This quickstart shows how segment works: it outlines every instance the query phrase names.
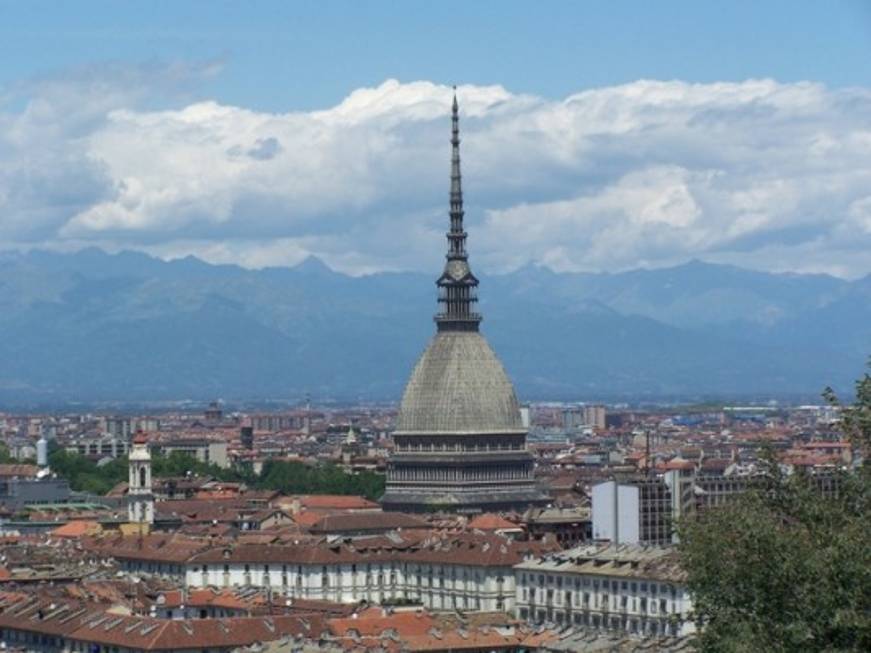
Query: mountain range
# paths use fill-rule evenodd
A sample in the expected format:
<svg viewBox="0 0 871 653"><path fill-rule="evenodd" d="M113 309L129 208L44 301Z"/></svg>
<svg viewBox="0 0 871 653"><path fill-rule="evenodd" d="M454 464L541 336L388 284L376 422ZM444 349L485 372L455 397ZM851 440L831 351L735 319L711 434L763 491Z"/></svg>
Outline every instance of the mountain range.
<svg viewBox="0 0 871 653"><path fill-rule="evenodd" d="M434 330L435 274L383 273L359 277L344 276L312 257L296 267L251 270L229 265L212 265L192 257L167 262L135 251L110 254L92 248L70 254L41 251L0 253L0 405L61 405L67 402L204 400L212 398L297 401L307 392L317 401L397 401L413 365ZM825 275L777 274L693 261L671 268L613 273L555 273L546 268L529 266L504 275L482 276L480 291L483 330L512 377L522 400L703 400L713 398L787 398L816 401L826 384L848 393L871 352L871 276L849 281Z"/></svg>

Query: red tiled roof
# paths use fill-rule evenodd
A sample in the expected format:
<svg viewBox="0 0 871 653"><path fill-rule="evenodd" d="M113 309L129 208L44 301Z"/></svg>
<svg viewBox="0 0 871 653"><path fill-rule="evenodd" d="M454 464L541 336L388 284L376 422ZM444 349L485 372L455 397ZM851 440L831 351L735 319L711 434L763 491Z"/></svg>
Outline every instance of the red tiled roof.
<svg viewBox="0 0 871 653"><path fill-rule="evenodd" d="M416 516L395 512L345 512L322 515L318 521L311 525L310 529L311 533L330 533L351 532L382 531L402 529L429 529L429 524Z"/></svg>
<svg viewBox="0 0 871 653"><path fill-rule="evenodd" d="M36 477L39 468L35 465L25 464L16 464L0 464L0 477L11 477L15 476L22 477Z"/></svg>
<svg viewBox="0 0 871 653"><path fill-rule="evenodd" d="M164 620L148 617L118 615L109 613L94 605L77 602L58 604L48 599L42 600L29 597L23 600L8 602L0 614L0 628L21 630L53 636L61 636L69 640L148 651L170 651L232 648L277 640L287 636L301 636L317 639L325 630L324 621L320 615L289 616L239 617L218 619Z"/></svg>
<svg viewBox="0 0 871 653"><path fill-rule="evenodd" d="M311 509L354 510L366 510L379 509L380 505L361 496L345 495L295 495L290 499L298 500L302 508Z"/></svg>
<svg viewBox="0 0 871 653"><path fill-rule="evenodd" d="M153 533L143 537L135 536L125 537L121 536L109 537L83 538L82 542L85 549L100 554L120 559L127 559L178 563L185 562L193 555L208 548L211 544L207 540L166 533Z"/></svg>
<svg viewBox="0 0 871 653"><path fill-rule="evenodd" d="M487 531L508 530L516 530L521 528L518 525L494 513L484 513L473 518L467 526L471 529L475 529Z"/></svg>
<svg viewBox="0 0 871 653"><path fill-rule="evenodd" d="M471 564L500 567L512 566L522 561L527 554L539 555L547 551L557 550L555 544L535 541L527 542L515 542L499 535L465 532L436 537L412 538L395 541L384 538L370 538L378 541L356 540L351 543L333 542L313 545L309 542L296 544L244 545L216 547L192 556L191 561L198 563L240 562L261 563L318 564L330 564L393 560L413 562L417 560L445 564Z"/></svg>
<svg viewBox="0 0 871 653"><path fill-rule="evenodd" d="M75 520L67 523L52 530L50 534L56 537L73 538L79 538L86 535L93 534L101 530L99 522L88 520Z"/></svg>
<svg viewBox="0 0 871 653"><path fill-rule="evenodd" d="M430 614L422 612L403 612L385 615L380 608L371 608L349 618L337 618L328 620L327 625L331 633L337 637L345 637L349 631L356 631L361 637L379 637L387 629L394 629L399 636L404 638L415 635L424 635L437 624Z"/></svg>
<svg viewBox="0 0 871 653"><path fill-rule="evenodd" d="M323 513L308 511L301 511L292 515L292 518L295 523L306 528L313 526L317 523L324 517Z"/></svg>

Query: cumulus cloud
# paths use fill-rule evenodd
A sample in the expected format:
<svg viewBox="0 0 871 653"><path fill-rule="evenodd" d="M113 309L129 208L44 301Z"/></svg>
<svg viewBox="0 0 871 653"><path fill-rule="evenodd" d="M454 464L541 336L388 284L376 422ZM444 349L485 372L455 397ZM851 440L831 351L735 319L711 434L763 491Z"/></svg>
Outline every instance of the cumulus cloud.
<svg viewBox="0 0 871 653"><path fill-rule="evenodd" d="M471 252L479 268L500 271L535 262L560 270L612 270L673 263L694 257L778 270L826 271L848 276L871 273L871 91L863 88L829 89L819 84L751 80L739 83L694 84L650 81L586 90L559 101L513 93L499 86L460 86L464 173ZM356 274L388 269L436 269L446 226L450 88L428 82L400 83L391 79L375 88L355 90L337 106L310 112L267 113L206 101L176 99L156 108L143 100L162 74L151 69L136 75L93 76L30 88L24 108L0 110L0 234L7 243L62 247L74 242L138 248L165 256L197 255L210 260L252 266L292 264L314 253L336 267ZM185 86L178 79L216 74L214 65L192 70L165 69L172 88Z"/></svg>

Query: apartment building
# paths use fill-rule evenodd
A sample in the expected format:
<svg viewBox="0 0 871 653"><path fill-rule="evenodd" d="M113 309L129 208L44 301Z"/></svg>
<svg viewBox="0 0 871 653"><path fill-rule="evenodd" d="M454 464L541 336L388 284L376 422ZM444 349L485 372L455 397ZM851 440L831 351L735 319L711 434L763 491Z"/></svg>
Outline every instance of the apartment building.
<svg viewBox="0 0 871 653"><path fill-rule="evenodd" d="M295 598L316 599L353 604L363 600L373 603L420 602L424 607L435 610L513 611L515 595L513 566L530 556L556 548L540 542L517 542L501 536L478 533L465 533L416 541L385 537L331 543L322 542L285 545L239 545L213 549L191 556L186 565L186 586L191 587L233 587L250 586L270 588Z"/></svg>
<svg viewBox="0 0 871 653"><path fill-rule="evenodd" d="M228 446L226 441L203 438L179 438L158 443L156 447L160 454L168 456L175 452L179 452L190 456L203 463L216 465L222 468L230 467L230 463L227 453Z"/></svg>
<svg viewBox="0 0 871 653"><path fill-rule="evenodd" d="M602 544L582 546L520 563L515 567L516 585L515 610L518 618L532 622L614 631L643 635L685 635L695 630L690 615L692 607L690 596L685 585L685 574L679 565L676 552L671 548Z"/></svg>

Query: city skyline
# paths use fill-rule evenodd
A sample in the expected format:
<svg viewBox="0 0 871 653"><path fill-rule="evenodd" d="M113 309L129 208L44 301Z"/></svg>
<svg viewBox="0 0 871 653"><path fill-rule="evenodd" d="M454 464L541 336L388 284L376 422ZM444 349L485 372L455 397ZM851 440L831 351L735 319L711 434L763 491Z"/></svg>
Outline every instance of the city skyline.
<svg viewBox="0 0 871 653"><path fill-rule="evenodd" d="M869 513L871 465L871 72L871 5L860 2L495 2L460 3L155 0L151 3L0 1L0 648L11 653L361 653L871 651Z"/></svg>

